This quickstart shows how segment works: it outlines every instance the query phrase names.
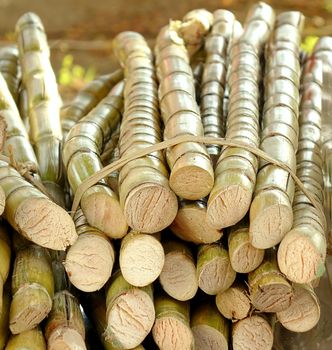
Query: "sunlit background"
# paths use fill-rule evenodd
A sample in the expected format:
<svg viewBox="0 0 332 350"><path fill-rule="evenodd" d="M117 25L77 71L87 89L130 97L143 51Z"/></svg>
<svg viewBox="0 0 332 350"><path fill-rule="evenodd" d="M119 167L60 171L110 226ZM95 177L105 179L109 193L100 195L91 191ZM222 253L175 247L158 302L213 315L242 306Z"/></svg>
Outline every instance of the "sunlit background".
<svg viewBox="0 0 332 350"><path fill-rule="evenodd" d="M40 16L44 23L52 51L52 63L57 75L61 91L65 98L69 98L87 81L93 79L96 75L112 71L118 65L111 53L111 40L118 33L124 30L135 30L144 35L152 45L160 28L167 23L169 19L179 19L191 9L204 7L212 11L219 8L224 8L232 10L240 20L244 20L247 10L256 1L236 0L136 0L46 0L0 0L0 34L1 46L14 40L14 30L17 19L26 11L34 11ZM332 0L275 0L277 1L265 1L270 4L278 11L295 9L303 12L307 19L303 39L305 49L309 50L314 45L317 35L332 35Z"/></svg>
<svg viewBox="0 0 332 350"><path fill-rule="evenodd" d="M111 54L111 40L119 32L125 30L134 30L143 34L148 40L152 44L160 28L167 23L169 19L179 19L191 9L204 7L212 11L219 8L231 9L242 22L248 9L256 1L236 0L0 0L0 34L1 46L14 40L14 30L15 24L20 15L27 11L34 11L41 17L46 29L52 50L52 63L57 75L61 91L65 98L69 98L87 81L93 79L96 75L109 72L115 68L117 64ZM303 45L304 49L309 50L314 44L317 36L326 35L332 35L332 0L274 0L276 1L265 1L270 4L278 11L295 9L303 12L307 19L304 32Z"/></svg>

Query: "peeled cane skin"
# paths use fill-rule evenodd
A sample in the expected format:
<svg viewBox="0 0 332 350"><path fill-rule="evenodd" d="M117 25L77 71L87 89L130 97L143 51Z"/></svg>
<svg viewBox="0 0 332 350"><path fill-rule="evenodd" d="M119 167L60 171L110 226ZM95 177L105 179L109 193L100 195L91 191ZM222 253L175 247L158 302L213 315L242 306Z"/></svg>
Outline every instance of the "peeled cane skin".
<svg viewBox="0 0 332 350"><path fill-rule="evenodd" d="M228 118L226 128L226 137L255 147L259 147L259 130L254 126L258 124L258 99L259 95L258 84L260 80L260 70L259 57L274 23L274 16L272 8L268 5L263 3L259 3L252 7L247 17L242 35L231 45L230 53L231 65L229 77L235 74L239 77L229 82L229 91ZM239 148L230 148L224 147L216 166L214 186L209 196L207 213L209 222L216 228L224 228L235 224L243 218L249 209L254 188L258 166L257 158L251 153ZM246 108L249 102L250 106L247 110L248 122L242 122L241 108ZM252 94L246 94L249 90ZM246 69L242 68L245 63ZM236 125L231 127L232 123Z"/></svg>
<svg viewBox="0 0 332 350"><path fill-rule="evenodd" d="M265 100L262 124L263 125L260 148L274 158L287 164L292 171L296 171L296 162L295 155L298 145L298 127L299 93L299 81L300 71L299 54L300 36L304 20L302 14L298 12L284 12L278 16L275 28L266 51L266 64L264 81L265 93ZM251 243L257 248L266 249L278 244L290 229L293 221L292 204L294 193L294 182L287 171L261 160L256 185L254 197L250 210L250 235ZM291 117L286 121L280 118L281 108ZM286 30L290 30L288 38L280 35ZM281 99L289 99L288 103L279 104Z"/></svg>
<svg viewBox="0 0 332 350"><path fill-rule="evenodd" d="M60 205L64 206L63 181L63 172L61 155L62 137L60 118L60 111L61 101L57 86L56 78L50 62L50 51L47 43L47 39L43 25L39 17L33 13L29 12L20 17L16 25L16 32L18 44L20 61L22 69L22 79L27 91L27 95L29 108L29 117L31 141L34 147L39 165L39 170L42 181L52 196Z"/></svg>
<svg viewBox="0 0 332 350"><path fill-rule="evenodd" d="M282 272L286 275L289 280L298 283L309 283L313 281L324 273L324 267L327 245L325 234L326 230L326 222L323 214L323 183L322 162L320 150L321 124L321 119L322 111L321 107L322 85L322 62L313 56L307 60L304 66L302 77L302 97L299 123L300 121L299 147L297 155L297 175L302 182L305 188L311 192L321 210L316 209L301 190L296 186L293 206L294 220L293 227L286 235L279 246L278 253L278 263Z"/></svg>
<svg viewBox="0 0 332 350"><path fill-rule="evenodd" d="M190 134L198 136L203 136L203 129L199 109L195 97L195 91L193 77L189 64L189 58L183 40L173 28L169 25L161 29L157 38L157 42L155 47L157 75L160 85L158 93L162 119L167 130L167 138L178 136L181 134ZM194 200L205 197L211 190L213 183L213 171L211 161L205 147L192 142L188 142L173 147L167 150L166 155L168 164L171 170L170 177L170 186L177 195L185 199ZM181 120L185 114L187 115L185 124L181 126ZM182 84L181 81L186 81L186 84Z"/></svg>
<svg viewBox="0 0 332 350"><path fill-rule="evenodd" d="M118 83L105 98L70 130L63 148L63 157L69 183L74 194L79 185L86 179L97 171L102 169L102 165L100 157L105 143L111 137L111 133L116 127L121 117L121 111L123 104L123 83ZM122 238L127 232L127 224L117 195L114 191L110 189L105 180L103 180L91 187L83 194L80 204L82 210L89 224L94 227L100 230L112 238Z"/></svg>
<svg viewBox="0 0 332 350"><path fill-rule="evenodd" d="M155 70L152 59L152 53L145 40L140 34L133 32L122 32L113 41L114 51L124 69L126 79L124 97L125 102L123 120L120 129L119 146L120 156L134 152L138 146L142 148L161 142L161 119L159 115L157 89ZM135 230L147 233L155 233L169 226L177 212L177 198L169 186L168 179L168 171L166 170L164 158L160 152L160 158L148 156L127 163L124 168L119 171L119 197L129 226ZM144 113L139 113L144 109Z"/></svg>

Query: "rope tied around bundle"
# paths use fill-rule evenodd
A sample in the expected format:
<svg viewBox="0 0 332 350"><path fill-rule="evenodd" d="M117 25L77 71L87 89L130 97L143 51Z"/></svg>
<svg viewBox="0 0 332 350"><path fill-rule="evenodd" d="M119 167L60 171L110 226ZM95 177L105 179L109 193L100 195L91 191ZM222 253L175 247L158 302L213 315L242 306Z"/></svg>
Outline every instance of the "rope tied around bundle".
<svg viewBox="0 0 332 350"><path fill-rule="evenodd" d="M312 204L318 211L323 222L326 222L325 214L321 205L305 187L301 180L297 176L286 164L275 159L260 149L244 143L224 138L218 138L202 136L186 135L182 135L161 142L145 148L131 153L108 165L85 180L78 187L73 200L71 212L73 218L77 210L83 194L91 187L112 173L118 170L131 161L148 155L157 151L161 151L185 142L195 142L205 144L213 144L227 147L238 148L242 148L250 152L269 163L279 167L288 172L296 184L308 198Z"/></svg>

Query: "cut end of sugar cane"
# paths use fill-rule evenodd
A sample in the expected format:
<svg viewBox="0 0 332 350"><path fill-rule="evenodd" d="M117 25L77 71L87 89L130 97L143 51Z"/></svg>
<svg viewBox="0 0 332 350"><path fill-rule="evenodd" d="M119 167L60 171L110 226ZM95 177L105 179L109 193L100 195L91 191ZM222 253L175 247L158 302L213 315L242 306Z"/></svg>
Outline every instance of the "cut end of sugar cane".
<svg viewBox="0 0 332 350"><path fill-rule="evenodd" d="M138 288L133 288L128 291L119 295L112 303L111 307L107 307L107 313L106 317L107 321L107 327L105 331L105 339L111 343L115 347L121 349L130 349L139 345L150 332L154 322L155 316L154 304L152 298L144 291Z"/></svg>
<svg viewBox="0 0 332 350"><path fill-rule="evenodd" d="M278 264L281 271L290 281L298 283L308 283L322 276L325 270L325 262L326 242L321 233L312 228L300 226L291 230L284 238L280 244L278 250Z"/></svg>
<svg viewBox="0 0 332 350"><path fill-rule="evenodd" d="M165 260L163 268L159 278L161 285L165 292L175 299L180 301L184 301L192 299L196 293L198 288L198 284L196 274L196 269L193 258L184 251L180 249L176 249L165 254Z"/></svg>
<svg viewBox="0 0 332 350"><path fill-rule="evenodd" d="M287 309L277 313L277 318L280 323L287 329L293 332L306 332L310 330L315 327L318 322L320 318L320 307L318 298L313 289L308 285L294 285L294 296L290 305Z"/></svg>
<svg viewBox="0 0 332 350"><path fill-rule="evenodd" d="M236 277L236 273L231 266L228 252L218 244L213 244L211 245L204 245L200 247L197 260L197 275L199 288L209 295L214 295L227 289L232 285Z"/></svg>
<svg viewBox="0 0 332 350"><path fill-rule="evenodd" d="M271 326L268 321L264 318L258 315L253 315L239 321L233 325L232 336L232 341L233 349L236 350L250 349L251 350L268 350L272 349L273 343L273 332Z"/></svg>
<svg viewBox="0 0 332 350"><path fill-rule="evenodd" d="M214 328L207 325L198 325L191 328L194 336L195 342L195 349L200 350L228 350L228 344L227 340L224 335Z"/></svg>
<svg viewBox="0 0 332 350"><path fill-rule="evenodd" d="M189 327L179 320L174 317L161 317L155 321L152 331L153 338L160 350L171 350L178 349L189 350L193 349L194 340L193 335Z"/></svg>
<svg viewBox="0 0 332 350"><path fill-rule="evenodd" d="M192 313L191 318L191 329L193 333L195 342L195 349L200 350L228 350L229 327L228 322L219 312L212 300L207 300L207 302L201 303L195 309Z"/></svg>
<svg viewBox="0 0 332 350"><path fill-rule="evenodd" d="M58 250L64 250L69 246L73 244L77 238L74 224L68 213L60 207L46 198L32 198L27 199L21 203L16 211L15 216L16 228L22 235L38 245L51 249Z"/></svg>
<svg viewBox="0 0 332 350"><path fill-rule="evenodd" d="M159 349L164 350L171 350L178 349L189 350L193 349L194 343L194 339L189 323L189 302L181 302L173 299L166 295L161 294L155 298L156 319L152 331L153 338Z"/></svg>
<svg viewBox="0 0 332 350"><path fill-rule="evenodd" d="M47 342L48 344L48 350L86 350L86 346L81 334L75 330L68 327L61 327L52 332L49 337Z"/></svg>
<svg viewBox="0 0 332 350"><path fill-rule="evenodd" d="M293 291L292 287L284 277L280 275L276 274L268 274L262 277L255 283L250 285L250 296L251 302L256 309L263 312L277 312L281 311L285 309L290 305L293 295Z"/></svg>
<svg viewBox="0 0 332 350"><path fill-rule="evenodd" d="M270 248L278 244L289 230L291 229L293 221L293 211L286 194L278 190L272 190L270 191L263 191L256 196L253 201L250 208L250 223L249 232L251 244L255 247L261 249L265 249Z"/></svg>
<svg viewBox="0 0 332 350"><path fill-rule="evenodd" d="M86 191L81 200L81 207L88 222L92 226L97 228L112 238L117 239L122 238L127 232L128 226L124 214L117 197L111 190L103 186L95 186ZM101 192L97 190L101 188Z"/></svg>
<svg viewBox="0 0 332 350"><path fill-rule="evenodd" d="M179 208L178 212L173 222L170 226L171 231L177 236L183 240L192 242L197 244L208 243L212 243L218 241L222 237L223 233L222 231L211 226L207 220L206 207L204 203L200 201L192 202L187 202L185 201Z"/></svg>
<svg viewBox="0 0 332 350"><path fill-rule="evenodd" d="M214 175L211 162L205 155L196 155L186 154L177 160L171 172L169 180L170 186L172 189L179 197L190 200L196 200L203 198L209 194L213 186L214 180Z"/></svg>
<svg viewBox="0 0 332 350"><path fill-rule="evenodd" d="M251 304L250 299L244 286L238 285L234 285L236 286L232 286L223 292L218 293L216 297L216 304L219 311L225 318L232 320L240 320L246 318L249 314L251 308Z"/></svg>
<svg viewBox="0 0 332 350"><path fill-rule="evenodd" d="M151 235L131 232L122 240L120 251L119 262L121 271L124 278L127 282L134 286L141 287L146 286L156 280L160 274L164 266L165 256L162 245L158 240L158 239Z"/></svg>
<svg viewBox="0 0 332 350"><path fill-rule="evenodd" d="M250 243L249 234L249 228L241 228L231 232L228 239L228 245L230 261L233 269L239 273L248 273L256 269L262 262L264 258L264 250L256 248Z"/></svg>
<svg viewBox="0 0 332 350"><path fill-rule="evenodd" d="M234 225L240 221L245 215L250 207L253 192L239 185L235 184L226 187L219 191L211 192L208 202L207 212L207 216L208 220L213 227L219 228L223 228L228 227Z"/></svg>
<svg viewBox="0 0 332 350"><path fill-rule="evenodd" d="M10 321L9 326L12 333L16 334L33 329L48 315L52 307L52 300L46 289L35 284L31 284L21 288L14 294L10 309Z"/></svg>
<svg viewBox="0 0 332 350"><path fill-rule="evenodd" d="M70 281L76 288L85 292L91 292L101 289L105 284L111 275L114 262L114 249L108 239L98 235L83 234L78 237L76 242L69 248L64 265Z"/></svg>
<svg viewBox="0 0 332 350"><path fill-rule="evenodd" d="M174 219L176 215L178 207L177 197L170 189L156 183L144 183L131 190L125 201L124 211L129 226L135 230L147 233L153 233L161 231L170 225Z"/></svg>

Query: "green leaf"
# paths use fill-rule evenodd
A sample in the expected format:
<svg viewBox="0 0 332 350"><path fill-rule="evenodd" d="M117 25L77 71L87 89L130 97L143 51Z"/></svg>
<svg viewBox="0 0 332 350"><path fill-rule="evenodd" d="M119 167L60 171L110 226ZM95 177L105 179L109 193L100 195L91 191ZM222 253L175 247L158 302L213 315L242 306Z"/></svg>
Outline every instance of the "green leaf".
<svg viewBox="0 0 332 350"><path fill-rule="evenodd" d="M314 47L316 44L318 40L318 37L316 36L306 36L304 40L301 45L301 49L308 53L311 53L313 51Z"/></svg>

